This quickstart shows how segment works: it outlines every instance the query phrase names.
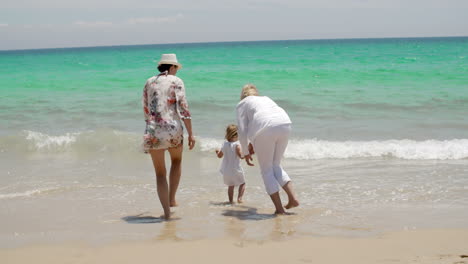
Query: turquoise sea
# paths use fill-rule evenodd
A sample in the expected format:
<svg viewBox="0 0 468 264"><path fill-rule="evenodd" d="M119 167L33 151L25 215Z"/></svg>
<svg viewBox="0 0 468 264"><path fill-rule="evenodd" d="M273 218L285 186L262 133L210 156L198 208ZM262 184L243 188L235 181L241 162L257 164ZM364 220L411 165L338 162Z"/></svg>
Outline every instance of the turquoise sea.
<svg viewBox="0 0 468 264"><path fill-rule="evenodd" d="M181 219L175 232L183 238L211 237L225 231L223 219L231 217L243 227L241 233L247 238L266 239L261 223L269 223L272 230L294 229L294 234L363 234L396 229L426 227L467 227L468 205L468 37L442 38L308 40L179 44L0 51L0 217L5 224L0 226L0 247L45 239L63 239L92 233L97 240L113 236L124 238L145 237L147 227L136 230L128 227L128 216L148 211L152 216L161 213L155 193L153 170L149 158L140 152L140 141L144 126L141 99L144 81L157 73L156 65L161 53L176 53L184 68L177 73L185 84L197 145L194 151L186 150L183 179L180 187ZM235 122L235 109L242 85L254 83L262 95L269 96L288 112L293 122L293 130L285 161L285 168L290 171L302 202L297 215L279 225L267 216L271 205L263 190L257 167L248 168L246 205L244 214L222 214L226 207L216 205L225 199L225 190L217 170L220 162L212 153L222 142L225 125ZM210 215L213 229L207 233L197 231L206 219L200 211Z"/></svg>

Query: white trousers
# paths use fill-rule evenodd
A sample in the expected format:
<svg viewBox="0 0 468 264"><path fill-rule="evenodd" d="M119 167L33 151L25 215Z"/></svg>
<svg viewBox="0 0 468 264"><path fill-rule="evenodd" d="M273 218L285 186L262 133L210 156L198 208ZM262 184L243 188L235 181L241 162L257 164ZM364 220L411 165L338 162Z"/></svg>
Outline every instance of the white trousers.
<svg viewBox="0 0 468 264"><path fill-rule="evenodd" d="M280 164L281 160L286 149L291 128L290 124L267 128L260 132L260 134L255 137L253 144L255 153L256 153L262 176L266 190L269 195L273 194L279 191L279 189L291 180L287 173L283 169Z"/></svg>

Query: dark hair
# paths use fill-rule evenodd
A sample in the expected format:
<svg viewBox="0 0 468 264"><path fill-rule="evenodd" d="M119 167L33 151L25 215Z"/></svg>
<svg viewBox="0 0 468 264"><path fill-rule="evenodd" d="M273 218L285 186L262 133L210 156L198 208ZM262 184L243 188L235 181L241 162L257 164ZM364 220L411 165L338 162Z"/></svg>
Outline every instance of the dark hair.
<svg viewBox="0 0 468 264"><path fill-rule="evenodd" d="M156 68L160 71L158 72L162 72L169 71L170 67L174 66L171 64L162 64L160 65Z"/></svg>

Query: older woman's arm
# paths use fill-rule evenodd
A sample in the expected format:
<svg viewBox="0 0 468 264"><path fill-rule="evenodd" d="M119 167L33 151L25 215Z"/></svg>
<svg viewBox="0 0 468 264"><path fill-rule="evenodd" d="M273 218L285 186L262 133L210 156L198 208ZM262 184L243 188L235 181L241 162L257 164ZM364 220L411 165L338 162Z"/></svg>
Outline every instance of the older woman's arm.
<svg viewBox="0 0 468 264"><path fill-rule="evenodd" d="M240 143L243 157L244 156L250 154L248 148L248 144L249 144L247 136L249 121L246 111L246 106L244 103L240 103L237 107L236 111L237 111L238 134L239 143Z"/></svg>

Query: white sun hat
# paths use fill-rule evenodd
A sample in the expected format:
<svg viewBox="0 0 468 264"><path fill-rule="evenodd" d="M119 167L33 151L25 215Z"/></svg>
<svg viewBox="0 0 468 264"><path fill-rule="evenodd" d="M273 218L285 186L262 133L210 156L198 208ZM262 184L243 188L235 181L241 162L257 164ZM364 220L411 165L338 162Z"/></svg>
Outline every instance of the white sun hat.
<svg viewBox="0 0 468 264"><path fill-rule="evenodd" d="M160 61L158 62L158 66L164 64L176 65L180 70L182 68L182 66L177 60L176 54L162 54L161 57Z"/></svg>

